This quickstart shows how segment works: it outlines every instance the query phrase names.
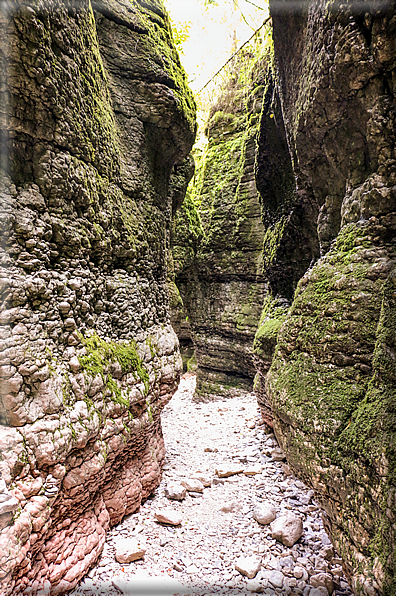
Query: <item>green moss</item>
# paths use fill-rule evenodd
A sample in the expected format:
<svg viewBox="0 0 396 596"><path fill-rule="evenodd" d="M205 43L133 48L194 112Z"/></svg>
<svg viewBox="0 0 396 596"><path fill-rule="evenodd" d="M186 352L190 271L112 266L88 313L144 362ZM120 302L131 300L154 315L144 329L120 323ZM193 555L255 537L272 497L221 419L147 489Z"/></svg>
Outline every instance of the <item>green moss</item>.
<svg viewBox="0 0 396 596"><path fill-rule="evenodd" d="M285 229L288 219L286 216L282 216L274 225L268 227L265 234L263 241L263 268L264 270L272 265L276 258L279 247L283 238Z"/></svg>
<svg viewBox="0 0 396 596"><path fill-rule="evenodd" d="M279 331L286 319L288 306L284 303L278 301L269 296L264 300L263 308L258 328L255 335L253 347L253 352L259 356L271 359L274 352Z"/></svg>
<svg viewBox="0 0 396 596"><path fill-rule="evenodd" d="M121 390L116 382L108 371L108 368L111 363L119 362L123 373L134 373L136 377L144 383L146 396L149 390L149 376L137 352L137 347L135 341L123 342L106 341L100 338L95 331L94 335L85 338L80 334L80 339L85 348L87 353L78 357L81 367L86 373L92 377L100 375L104 381L106 388L110 390L114 400L123 405L129 407L129 400L123 396Z"/></svg>

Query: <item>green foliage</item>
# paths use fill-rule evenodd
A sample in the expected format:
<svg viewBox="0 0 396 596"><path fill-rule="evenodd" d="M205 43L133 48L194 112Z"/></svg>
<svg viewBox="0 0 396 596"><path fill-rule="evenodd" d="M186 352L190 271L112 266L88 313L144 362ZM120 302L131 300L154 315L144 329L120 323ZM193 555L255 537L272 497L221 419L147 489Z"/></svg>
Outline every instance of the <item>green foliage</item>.
<svg viewBox="0 0 396 596"><path fill-rule="evenodd" d="M190 36L189 31L192 26L192 21L187 21L183 23L181 22L176 23L170 18L171 25L173 38L175 45L179 53L184 54L183 47L183 43L188 40L189 36Z"/></svg>

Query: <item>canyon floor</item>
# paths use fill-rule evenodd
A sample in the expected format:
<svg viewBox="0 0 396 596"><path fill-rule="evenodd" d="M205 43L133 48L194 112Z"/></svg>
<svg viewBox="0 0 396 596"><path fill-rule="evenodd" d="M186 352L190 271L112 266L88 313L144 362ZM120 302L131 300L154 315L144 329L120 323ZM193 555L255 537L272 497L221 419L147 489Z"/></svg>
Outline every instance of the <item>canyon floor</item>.
<svg viewBox="0 0 396 596"><path fill-rule="evenodd" d="M253 393L240 392L227 399L214 397L213 401L202 403L194 402L195 376L187 373L182 379L178 391L163 412L162 421L167 454L163 480L155 493L137 512L109 531L105 548L99 562L73 592L73 596L134 594L139 595L192 594L251 594L255 592L284 595L325 596L333 591L334 596L349 596L351 591L341 569L341 560L333 550L329 539L323 528L320 511L312 498L312 492L292 475L279 452L274 435L262 425L256 399ZM290 549L272 538L270 525L261 525L253 518L256 506L269 502L276 507L278 517L291 511L303 520L303 536ZM121 565L115 558L117 544L122 540L135 537L147 545L144 559ZM168 499L164 493L168 485L198 477L207 485L202 492L188 492L182 501ZM255 578L249 579L234 568L240 557L253 557L262 564ZM182 519L182 524L174 527L156 522L155 513L171 507ZM233 472L225 479L219 476Z"/></svg>

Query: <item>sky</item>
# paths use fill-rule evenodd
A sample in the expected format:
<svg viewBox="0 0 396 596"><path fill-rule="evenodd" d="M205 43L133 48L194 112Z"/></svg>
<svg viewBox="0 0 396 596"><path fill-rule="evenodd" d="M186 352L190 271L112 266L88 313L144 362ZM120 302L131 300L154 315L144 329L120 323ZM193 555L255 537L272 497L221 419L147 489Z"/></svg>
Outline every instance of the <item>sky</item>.
<svg viewBox="0 0 396 596"><path fill-rule="evenodd" d="M266 10L260 10L251 4L249 0L237 0L238 7L234 8L235 0L217 0L218 6L210 5L205 9L203 0L164 0L172 20L177 27L187 28L189 37L182 45L181 59L188 76L190 86L196 94L211 77L228 59L236 47L240 47L262 23L268 15L268 7L267 0L253 0L258 6L262 6Z"/></svg>

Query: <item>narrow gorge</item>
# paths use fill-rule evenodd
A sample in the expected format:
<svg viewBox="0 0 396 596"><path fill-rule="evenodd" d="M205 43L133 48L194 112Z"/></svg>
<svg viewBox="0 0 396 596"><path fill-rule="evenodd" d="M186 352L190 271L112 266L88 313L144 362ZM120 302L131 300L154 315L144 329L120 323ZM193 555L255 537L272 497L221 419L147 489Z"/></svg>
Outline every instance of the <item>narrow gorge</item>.
<svg viewBox="0 0 396 596"><path fill-rule="evenodd" d="M211 453L219 469L223 462L214 447L190 443L210 411L209 431L216 435L215 409L228 418L217 439L237 457L255 459L243 448L237 417L247 408L254 419L253 390L262 420L246 423L257 430L256 449L269 459L265 468L246 469L246 479L241 482L245 510L252 518L253 489L261 502L269 498L265 482L288 477L296 476L307 509L297 511L302 520L319 512L312 524L326 531L333 545L322 545L321 554L343 565L337 576L309 566L294 547L304 543L304 534L282 551L272 532L273 563L298 561L293 582L276 566L278 577L244 584L238 593L320 596L350 594L337 580L343 572L355 596L396 596L396 159L395 155L396 9L395 1L269 0L270 18L228 62L207 113L203 142L195 147L197 107L177 50L177 36L162 0L11 0L1 4L1 192L0 321L0 592L2 596L48 596L69 593L93 570L115 532L131 514L144 518L163 478L165 460L181 448L197 468ZM264 554L268 536L248 527L262 539L256 553ZM228 493L218 468L212 485ZM273 503L286 502L277 484ZM177 434L189 419L193 421L183 437ZM180 389L172 405L183 371L189 371ZM239 549L251 548L247 534ZM196 374L196 392L191 394L191 378ZM164 418L165 443L160 414L167 407Z"/></svg>

